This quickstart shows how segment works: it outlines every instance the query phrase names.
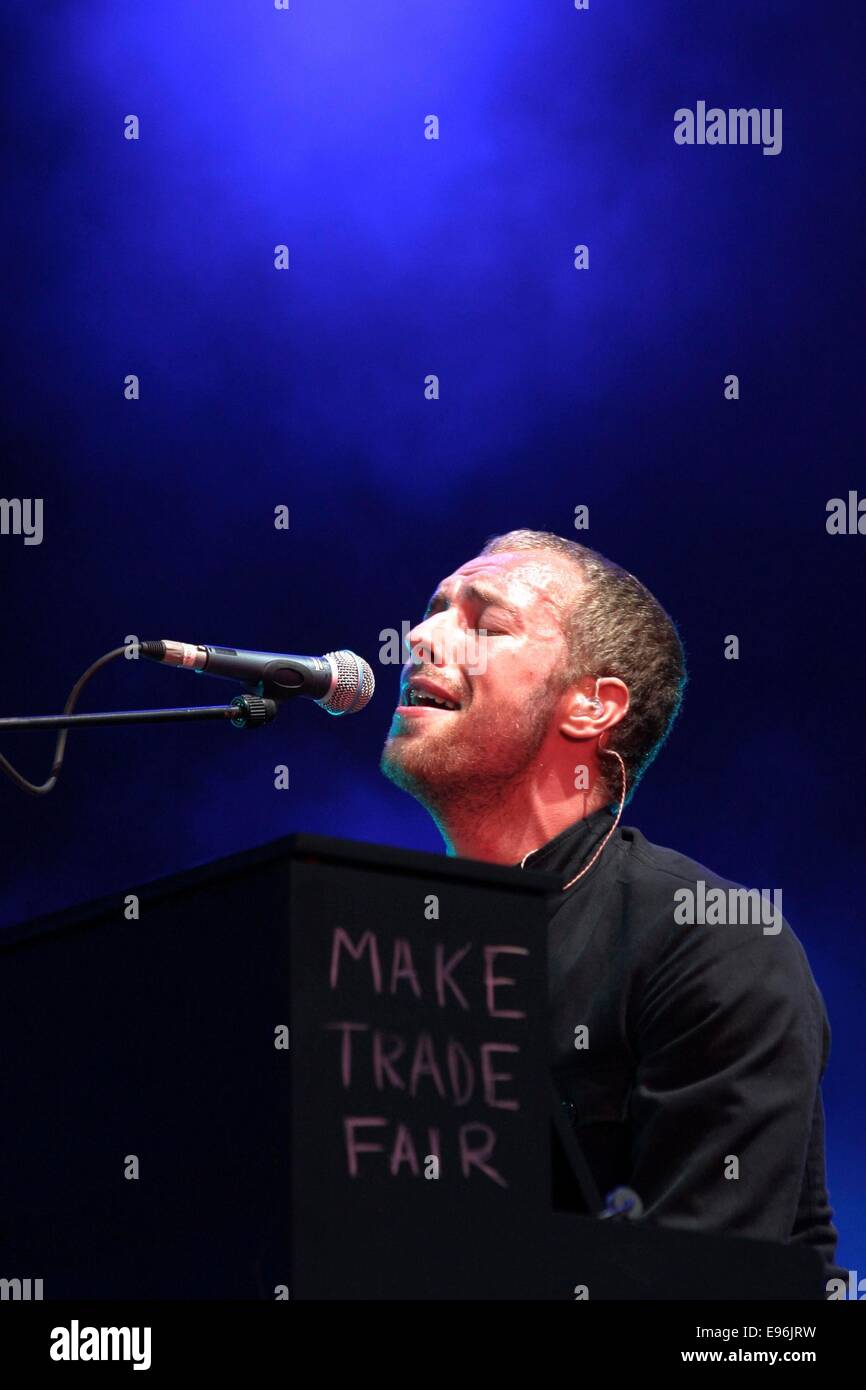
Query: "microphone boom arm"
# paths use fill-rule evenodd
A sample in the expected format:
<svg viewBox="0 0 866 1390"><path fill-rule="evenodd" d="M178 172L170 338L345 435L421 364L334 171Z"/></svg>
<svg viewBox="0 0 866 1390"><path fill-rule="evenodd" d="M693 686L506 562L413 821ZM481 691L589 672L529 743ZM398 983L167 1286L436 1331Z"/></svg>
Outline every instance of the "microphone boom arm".
<svg viewBox="0 0 866 1390"><path fill-rule="evenodd" d="M227 720L238 729L261 727L273 721L277 712L277 702L254 694L236 696L229 705L164 708L42 716L29 716L0 718L0 730L41 729L66 729L74 727L191 721L196 722Z"/></svg>

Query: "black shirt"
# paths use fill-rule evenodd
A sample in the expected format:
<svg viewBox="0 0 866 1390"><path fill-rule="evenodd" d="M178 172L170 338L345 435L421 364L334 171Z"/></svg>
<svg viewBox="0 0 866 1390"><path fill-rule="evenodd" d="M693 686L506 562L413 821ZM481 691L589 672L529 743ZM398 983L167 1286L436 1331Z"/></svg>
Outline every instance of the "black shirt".
<svg viewBox="0 0 866 1390"><path fill-rule="evenodd" d="M826 1189L823 1112L820 1083L829 1055L830 1033L824 1004L799 941L783 920L776 935L759 925L680 925L677 891L737 887L682 855L649 843L637 829L620 826L589 873L554 901L548 932L553 1075L602 1197L620 1184L633 1188L643 1201L645 1217L673 1227L811 1245L824 1257L828 1277L846 1274L834 1264L837 1235ZM525 859L525 867L562 874L564 884L588 862L613 823L613 815L605 809L569 827Z"/></svg>

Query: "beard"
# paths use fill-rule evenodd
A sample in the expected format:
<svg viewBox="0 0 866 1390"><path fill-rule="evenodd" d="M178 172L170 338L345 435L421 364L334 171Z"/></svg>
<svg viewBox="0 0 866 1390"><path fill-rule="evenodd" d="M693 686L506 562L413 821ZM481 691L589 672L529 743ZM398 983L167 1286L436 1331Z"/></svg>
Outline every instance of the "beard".
<svg viewBox="0 0 866 1390"><path fill-rule="evenodd" d="M424 720L408 732L389 734L380 759L380 771L392 782L420 802L438 822L458 814L487 813L501 801L506 792L511 796L527 780L548 732L553 711L561 686L560 680L552 678L529 697L505 708L497 707L494 716L477 709L474 704L452 716L437 716Z"/></svg>

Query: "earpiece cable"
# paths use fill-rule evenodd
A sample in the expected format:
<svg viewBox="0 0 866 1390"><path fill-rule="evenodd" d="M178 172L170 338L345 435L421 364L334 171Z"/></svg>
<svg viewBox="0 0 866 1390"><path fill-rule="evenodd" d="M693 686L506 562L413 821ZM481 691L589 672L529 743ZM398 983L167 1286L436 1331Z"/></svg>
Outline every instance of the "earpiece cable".
<svg viewBox="0 0 866 1390"><path fill-rule="evenodd" d="M565 892L581 879L594 865L600 857L609 841L615 832L620 821L626 796L627 784L626 769L622 758L619 753L614 750L605 749L599 746L598 751L616 758L620 766L622 785L622 790L615 820L599 846L590 860L569 882L564 885L561 891ZM524 867L528 858L533 854L538 852L538 848L527 853L521 861L520 868Z"/></svg>

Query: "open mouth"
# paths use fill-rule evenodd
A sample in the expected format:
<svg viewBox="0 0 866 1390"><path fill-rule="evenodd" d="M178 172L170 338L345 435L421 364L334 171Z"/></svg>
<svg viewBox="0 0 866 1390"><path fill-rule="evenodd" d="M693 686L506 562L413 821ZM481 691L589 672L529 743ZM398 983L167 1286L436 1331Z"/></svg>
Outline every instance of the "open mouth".
<svg viewBox="0 0 866 1390"><path fill-rule="evenodd" d="M443 712L459 712L462 708L461 701L450 697L447 686L424 676L416 676L402 685L399 699L398 710L404 713L423 710Z"/></svg>
<svg viewBox="0 0 866 1390"><path fill-rule="evenodd" d="M452 711L460 710L459 704L411 687L405 695L405 702L409 707L434 708Z"/></svg>

